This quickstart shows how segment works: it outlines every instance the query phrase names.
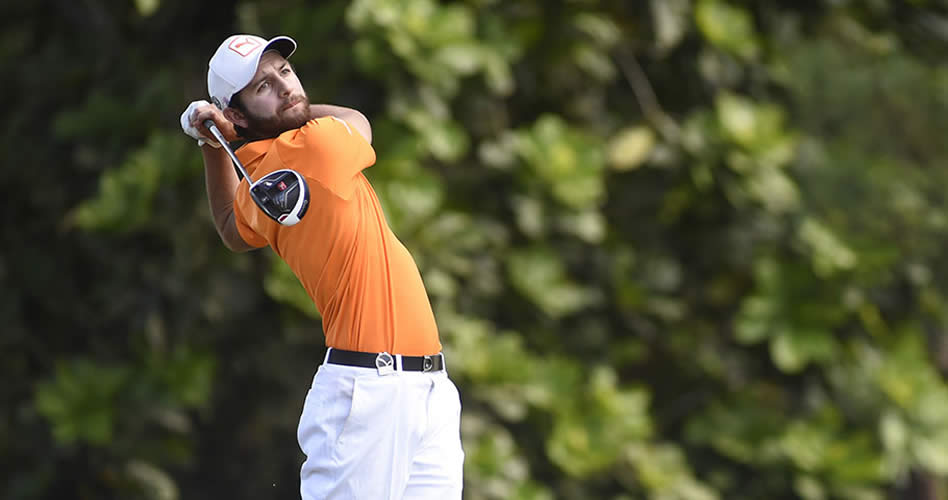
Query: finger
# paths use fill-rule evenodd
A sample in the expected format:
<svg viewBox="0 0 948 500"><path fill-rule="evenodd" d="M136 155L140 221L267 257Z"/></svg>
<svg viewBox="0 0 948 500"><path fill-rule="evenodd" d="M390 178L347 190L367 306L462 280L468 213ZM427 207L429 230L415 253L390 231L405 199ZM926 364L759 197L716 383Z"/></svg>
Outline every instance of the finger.
<svg viewBox="0 0 948 500"><path fill-rule="evenodd" d="M216 108L209 106L200 108L193 113L191 123L197 128L204 128L203 125L205 121L209 119L218 124L220 123L222 116Z"/></svg>
<svg viewBox="0 0 948 500"><path fill-rule="evenodd" d="M204 125L203 120L200 122L195 126L197 130L198 130L200 134L207 138L214 139L214 135L210 132L210 130Z"/></svg>
<svg viewBox="0 0 948 500"><path fill-rule="evenodd" d="M203 135L207 137L212 137L209 130L204 126L204 122L209 119L214 120L214 116L213 113L207 112L199 112L194 114L191 121L191 125Z"/></svg>
<svg viewBox="0 0 948 500"><path fill-rule="evenodd" d="M193 125L199 123L205 119L210 116L210 111L205 108L201 107L202 108L197 108L193 110L190 116L190 121Z"/></svg>

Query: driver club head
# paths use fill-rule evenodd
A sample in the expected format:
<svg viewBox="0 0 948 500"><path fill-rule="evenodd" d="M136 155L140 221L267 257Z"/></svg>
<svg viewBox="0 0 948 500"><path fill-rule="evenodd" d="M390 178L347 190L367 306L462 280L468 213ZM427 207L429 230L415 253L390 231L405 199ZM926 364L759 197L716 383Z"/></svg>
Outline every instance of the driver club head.
<svg viewBox="0 0 948 500"><path fill-rule="evenodd" d="M273 172L252 183L250 187L250 194L254 201L268 216L282 225L289 226L297 224L305 214L309 205L309 193L308 186L302 175L291 169L282 169Z"/></svg>

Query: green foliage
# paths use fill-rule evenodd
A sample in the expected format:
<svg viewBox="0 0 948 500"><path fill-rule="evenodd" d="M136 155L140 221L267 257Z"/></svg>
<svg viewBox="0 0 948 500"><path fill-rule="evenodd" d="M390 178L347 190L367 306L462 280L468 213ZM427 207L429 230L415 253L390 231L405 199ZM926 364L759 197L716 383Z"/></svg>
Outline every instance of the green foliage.
<svg viewBox="0 0 948 500"><path fill-rule="evenodd" d="M613 464L634 443L649 437L650 424L647 412L647 397L641 390L619 391L616 386L616 374L606 368L599 368L592 373L587 386L578 388L579 397L573 396L567 404L558 405L552 408L558 417L548 441L547 448L551 459L569 474L576 477L585 477L602 470Z"/></svg>
<svg viewBox="0 0 948 500"><path fill-rule="evenodd" d="M323 350L316 309L290 269L269 250L233 255L221 247L208 216L199 153L177 128L178 113L203 94L206 57L227 33L292 34L301 45L292 58L312 100L359 107L372 121L378 163L366 171L393 227L419 265L436 314L449 369L464 401L465 499L944 499L948 490L948 362L945 242L948 238L948 211L944 205L948 80L940 30L945 2L582 1L408 0L201 4L216 16L203 16L196 4L141 0L49 16L45 5L24 4L0 34L0 59L16 69L3 142L18 170L7 177L8 221L1 256L0 374L9 382L0 387L0 498L291 498L297 495L299 458L293 436L301 402ZM40 189L24 189L19 173L55 173Z"/></svg>
<svg viewBox="0 0 948 500"><path fill-rule="evenodd" d="M55 379L43 383L37 388L36 403L37 409L53 423L53 432L56 439L63 443L68 444L78 441L86 441L92 444L105 445L111 442L115 419L114 398L129 377L128 370L120 367L99 367L86 360L76 360L69 365L61 364L57 367Z"/></svg>
<svg viewBox="0 0 948 500"><path fill-rule="evenodd" d="M699 0L695 8L695 17L696 23L701 32L713 45L730 52L745 59L753 59L757 57L760 49L754 27L754 22L749 12L724 0Z"/></svg>
<svg viewBox="0 0 948 500"><path fill-rule="evenodd" d="M557 260L556 255L544 249L538 249L515 252L510 255L508 261L511 284L514 288L524 294L544 312L556 320L565 315L579 311L596 302L598 296L594 290L587 290L569 282L564 265Z"/></svg>
<svg viewBox="0 0 948 500"><path fill-rule="evenodd" d="M119 422L121 412L134 407L148 407L154 412L150 417L167 429L179 432L187 432L191 426L179 411L203 406L211 392L214 362L210 357L179 350L168 356L151 352L137 373L128 365L97 364L90 360L81 358L57 366L55 376L38 384L36 391L36 406L38 411L51 422L54 435L59 442L66 445L81 442L102 446L111 444ZM133 373L139 378L133 379Z"/></svg>
<svg viewBox="0 0 948 500"><path fill-rule="evenodd" d="M601 144L578 131L570 129L562 119L552 115L542 115L531 129L518 133L515 140L515 149L528 168L523 171L521 181L529 187L538 181L558 201L571 208L580 209L600 204L605 198L605 187L603 175L604 163Z"/></svg>
<svg viewBox="0 0 948 500"><path fill-rule="evenodd" d="M89 230L102 230L120 232L140 230L147 225L154 210L155 199L162 184L172 183L184 177L191 177L200 167L193 154L177 136L164 131L153 135L142 148L134 152L117 168L106 170L99 180L99 192L97 196L78 205L74 211L75 222L79 227Z"/></svg>

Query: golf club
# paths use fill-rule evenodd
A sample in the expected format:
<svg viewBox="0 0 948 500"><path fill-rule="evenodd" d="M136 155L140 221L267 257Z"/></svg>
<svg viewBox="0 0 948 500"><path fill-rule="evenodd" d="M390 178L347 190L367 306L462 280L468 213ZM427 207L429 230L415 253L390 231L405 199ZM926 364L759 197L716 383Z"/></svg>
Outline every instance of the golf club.
<svg viewBox="0 0 948 500"><path fill-rule="evenodd" d="M260 209L272 219L285 226L292 226L299 222L306 213L309 203L309 190L306 182L302 175L292 169L281 169L268 174L257 181L253 181L213 121L209 119L203 123L211 132L228 154L235 165L250 185L250 194L253 200Z"/></svg>

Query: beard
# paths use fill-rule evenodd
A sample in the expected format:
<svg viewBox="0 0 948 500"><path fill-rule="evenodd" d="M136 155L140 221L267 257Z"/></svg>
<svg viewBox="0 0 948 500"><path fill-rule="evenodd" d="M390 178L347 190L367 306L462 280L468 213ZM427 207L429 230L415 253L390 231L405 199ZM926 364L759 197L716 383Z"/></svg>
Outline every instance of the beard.
<svg viewBox="0 0 948 500"><path fill-rule="evenodd" d="M243 135L248 139L256 139L276 137L286 131L301 128L310 118L309 113L310 101L305 93L300 97L295 98L300 103L287 110L279 110L274 115L265 117L257 115L247 110L242 111L248 123Z"/></svg>

